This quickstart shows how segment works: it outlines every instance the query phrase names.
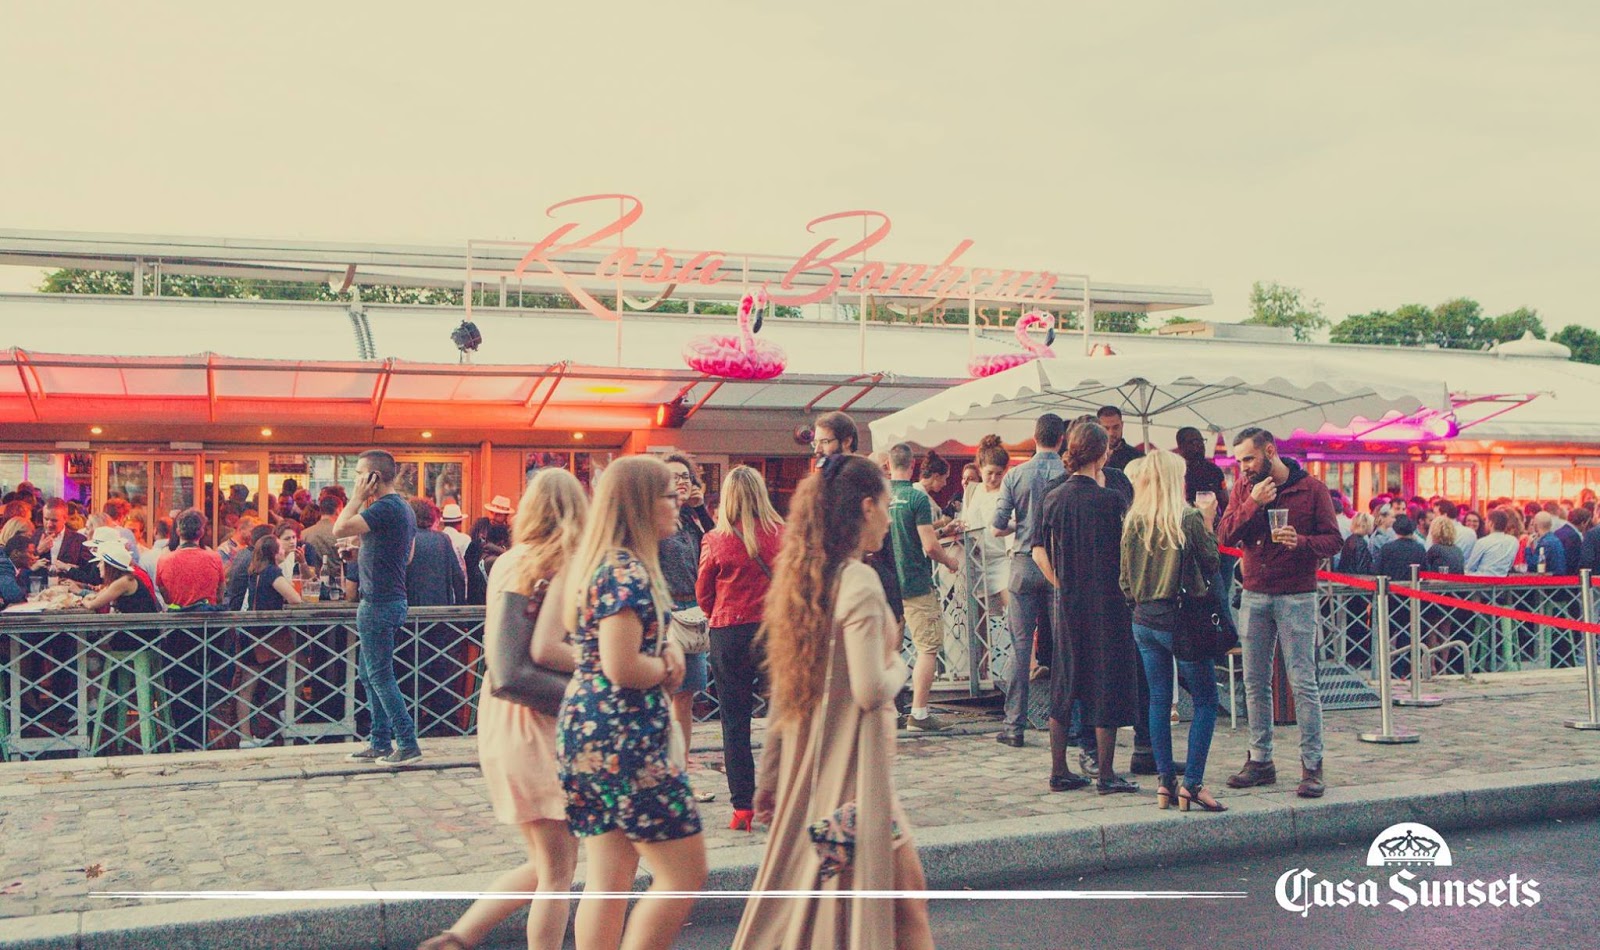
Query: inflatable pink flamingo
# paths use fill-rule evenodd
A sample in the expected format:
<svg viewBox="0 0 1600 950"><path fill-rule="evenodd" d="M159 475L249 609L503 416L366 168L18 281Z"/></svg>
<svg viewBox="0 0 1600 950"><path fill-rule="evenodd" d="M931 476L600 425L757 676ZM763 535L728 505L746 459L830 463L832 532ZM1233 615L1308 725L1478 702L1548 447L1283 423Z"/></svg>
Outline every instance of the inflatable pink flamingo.
<svg viewBox="0 0 1600 950"><path fill-rule="evenodd" d="M741 300L738 311L739 335L712 335L697 337L684 346L683 357L689 367L706 375L733 379L762 380L782 375L788 362L784 350L776 344L756 340L754 334L760 332L768 298L764 289L753 295L747 293Z"/></svg>
<svg viewBox="0 0 1600 950"><path fill-rule="evenodd" d="M1040 311L1032 311L1020 317L1014 327L1017 340L1026 352L976 356L969 361L969 371L973 377L984 377L1001 372L1040 358L1054 358L1055 354L1050 347L1055 338L1054 326L1055 318L1050 314ZM1044 344L1038 344L1029 339L1028 330L1042 326L1047 330Z"/></svg>

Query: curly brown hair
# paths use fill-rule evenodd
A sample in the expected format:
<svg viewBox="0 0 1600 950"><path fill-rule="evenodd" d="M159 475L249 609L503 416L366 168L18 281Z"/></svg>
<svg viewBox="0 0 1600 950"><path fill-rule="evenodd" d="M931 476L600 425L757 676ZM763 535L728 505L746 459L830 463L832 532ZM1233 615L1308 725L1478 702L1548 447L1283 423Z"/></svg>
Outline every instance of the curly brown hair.
<svg viewBox="0 0 1600 950"><path fill-rule="evenodd" d="M884 497L888 487L882 471L868 459L849 455L803 479L791 501L790 512L766 601L765 622L761 633L772 692L774 725L795 718L804 724L819 701L827 647L831 637L836 580L859 546L863 524L862 501Z"/></svg>

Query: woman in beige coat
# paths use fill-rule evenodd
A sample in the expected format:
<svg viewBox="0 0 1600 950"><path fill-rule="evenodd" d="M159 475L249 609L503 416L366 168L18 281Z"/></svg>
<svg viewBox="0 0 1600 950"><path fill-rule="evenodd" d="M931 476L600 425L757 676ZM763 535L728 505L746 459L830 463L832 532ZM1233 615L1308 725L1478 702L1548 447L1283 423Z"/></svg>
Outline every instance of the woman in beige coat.
<svg viewBox="0 0 1600 950"><path fill-rule="evenodd" d="M831 456L797 491L767 602L765 636L773 704L754 802L756 819L772 825L755 891L822 891L838 896L754 897L748 902L734 946L746 950L932 948L926 900L858 897L852 891L924 890L925 880L893 783L895 711L893 701L909 674L898 653L900 634L876 574L860 557L883 546L889 525L888 487L880 471L866 458ZM852 801L856 806L854 857L841 874L822 880L822 861L809 833L810 825Z"/></svg>

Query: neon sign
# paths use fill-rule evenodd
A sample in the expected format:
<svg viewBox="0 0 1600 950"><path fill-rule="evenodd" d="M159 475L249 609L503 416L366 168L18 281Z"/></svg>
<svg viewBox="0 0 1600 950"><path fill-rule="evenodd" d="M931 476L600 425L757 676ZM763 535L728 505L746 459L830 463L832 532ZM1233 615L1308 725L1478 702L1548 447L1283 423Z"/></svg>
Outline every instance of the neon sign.
<svg viewBox="0 0 1600 950"><path fill-rule="evenodd" d="M815 235L820 227L859 221L864 235L843 245L837 237L823 237L797 258L768 294L773 305L799 306L829 299L836 293L932 298L965 298L1036 305L1065 302L1053 296L1059 277L1046 271L988 269L957 264L975 242L963 239L936 265L863 260L865 254L885 240L892 229L889 217L878 211L856 210L825 215L807 222L806 231ZM582 284L597 281L631 281L660 286L693 284L706 288L743 280L737 268L729 269L730 254L720 250L676 251L663 247L651 249L620 243L621 235L642 217L643 203L635 196L613 193L577 197L551 205L546 214L555 219L558 212L599 202L616 202L618 210L608 221L585 232L573 220L560 223L526 252L511 274L520 278L535 264L551 274L580 305L601 319L616 320L620 316L599 302ZM557 258L576 252L599 252L612 237L619 241L591 266ZM847 277L843 267L853 267Z"/></svg>

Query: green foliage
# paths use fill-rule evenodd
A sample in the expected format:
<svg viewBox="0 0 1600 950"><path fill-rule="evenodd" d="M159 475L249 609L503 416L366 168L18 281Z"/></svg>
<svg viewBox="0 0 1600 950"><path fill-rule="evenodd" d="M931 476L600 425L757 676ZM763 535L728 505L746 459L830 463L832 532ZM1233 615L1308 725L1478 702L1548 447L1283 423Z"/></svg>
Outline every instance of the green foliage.
<svg viewBox="0 0 1600 950"><path fill-rule="evenodd" d="M1600 364L1600 333L1588 328L1576 325L1567 325L1550 337L1554 342L1567 346L1572 352L1571 358L1575 361L1592 364Z"/></svg>
<svg viewBox="0 0 1600 950"><path fill-rule="evenodd" d="M1143 326L1149 316L1146 312L1098 312L1094 313L1094 330L1098 332L1139 334L1151 332Z"/></svg>
<svg viewBox="0 0 1600 950"><path fill-rule="evenodd" d="M1329 320L1323 315L1321 302L1314 300L1306 300L1298 288L1287 287L1274 282L1253 282L1250 297L1252 316L1241 323L1247 324L1291 328L1296 340L1305 341L1310 339L1315 331L1329 326Z"/></svg>
<svg viewBox="0 0 1600 950"><path fill-rule="evenodd" d="M1544 328L1536 310L1525 307L1491 318L1483 316L1480 304L1468 298L1455 298L1432 308L1416 304L1403 305L1392 312L1381 310L1347 316L1331 330L1330 341L1337 343L1408 346L1434 345L1446 349L1481 349L1499 342L1520 339L1525 332L1531 332L1538 338L1544 338Z"/></svg>
<svg viewBox="0 0 1600 950"><path fill-rule="evenodd" d="M1536 339L1545 339L1546 333L1542 321L1536 310L1524 306L1517 309L1484 321L1484 335L1498 342L1521 339L1525 333L1531 332Z"/></svg>

